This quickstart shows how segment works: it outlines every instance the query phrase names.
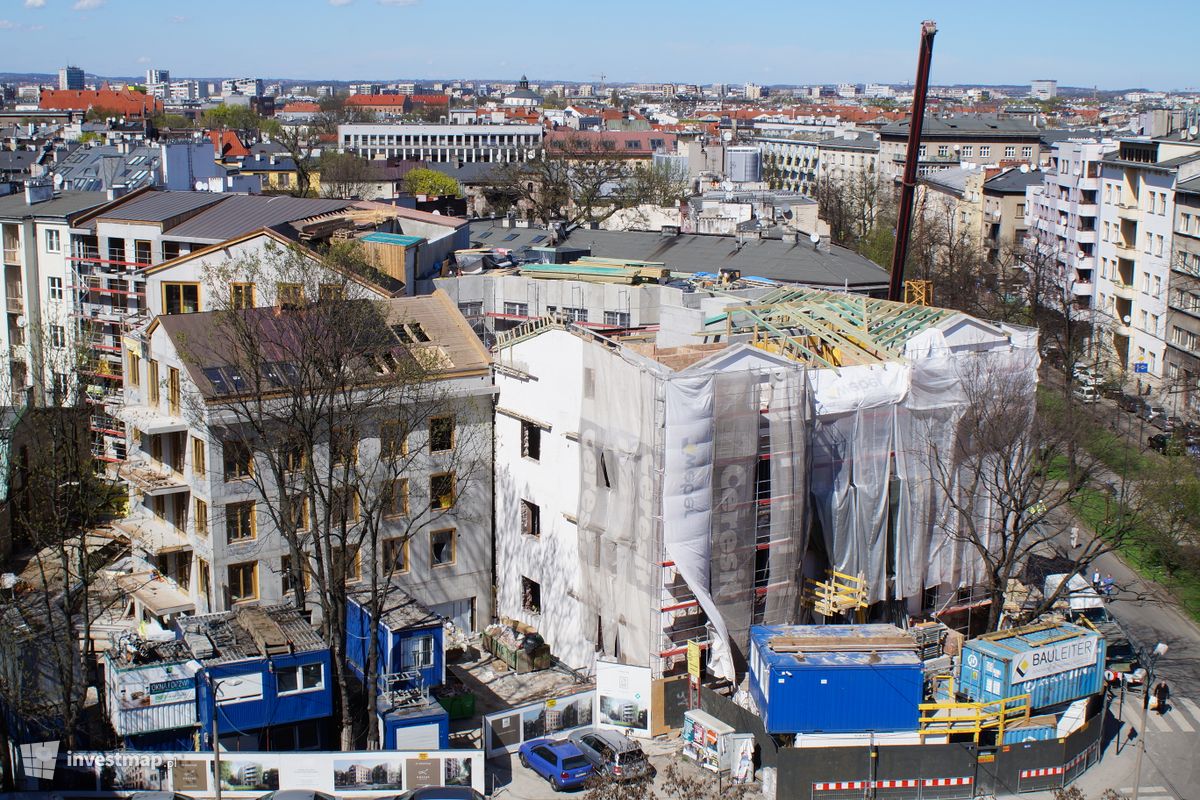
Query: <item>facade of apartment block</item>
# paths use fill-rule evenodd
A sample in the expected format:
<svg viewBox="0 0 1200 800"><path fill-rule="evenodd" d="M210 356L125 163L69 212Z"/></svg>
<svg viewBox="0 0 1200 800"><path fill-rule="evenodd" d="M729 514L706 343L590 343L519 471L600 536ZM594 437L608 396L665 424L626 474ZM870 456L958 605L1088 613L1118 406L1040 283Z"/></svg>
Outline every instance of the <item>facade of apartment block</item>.
<svg viewBox="0 0 1200 800"><path fill-rule="evenodd" d="M1188 417L1200 417L1200 310L1200 177L1177 183L1175 197L1175 216L1167 320L1166 378L1172 410Z"/></svg>
<svg viewBox="0 0 1200 800"><path fill-rule="evenodd" d="M927 117L923 123L918 165L919 174L948 169L967 163L986 165L1020 161L1034 164L1039 163L1042 147L1040 131L1032 124L1021 119L978 116L959 116L955 117ZM884 126L880 131L880 172L883 177L898 180L903 173L910 122L905 121Z"/></svg>
<svg viewBox="0 0 1200 800"><path fill-rule="evenodd" d="M344 152L351 152L368 159L394 158L442 163L467 162L501 163L525 161L535 156L542 146L543 128L532 125L420 125L398 124L347 124L338 126L338 146Z"/></svg>

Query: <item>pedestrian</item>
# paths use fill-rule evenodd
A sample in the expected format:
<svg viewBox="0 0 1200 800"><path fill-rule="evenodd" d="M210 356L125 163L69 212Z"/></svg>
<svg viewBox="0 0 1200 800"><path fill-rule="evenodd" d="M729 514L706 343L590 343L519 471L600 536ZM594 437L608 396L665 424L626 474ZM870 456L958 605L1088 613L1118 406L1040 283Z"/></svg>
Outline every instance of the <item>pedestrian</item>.
<svg viewBox="0 0 1200 800"><path fill-rule="evenodd" d="M1154 689L1154 694L1157 710L1160 715L1165 714L1167 702L1169 697L1169 687L1165 681L1160 681Z"/></svg>
<svg viewBox="0 0 1200 800"><path fill-rule="evenodd" d="M1070 530L1070 545L1073 550L1079 548L1079 531L1078 526L1072 526Z"/></svg>
<svg viewBox="0 0 1200 800"><path fill-rule="evenodd" d="M1101 585L1101 573L1096 569L1093 573L1091 582L1094 590L1099 592Z"/></svg>
<svg viewBox="0 0 1200 800"><path fill-rule="evenodd" d="M1103 593L1106 598L1111 598L1114 593L1115 582L1111 575L1108 573L1102 581Z"/></svg>

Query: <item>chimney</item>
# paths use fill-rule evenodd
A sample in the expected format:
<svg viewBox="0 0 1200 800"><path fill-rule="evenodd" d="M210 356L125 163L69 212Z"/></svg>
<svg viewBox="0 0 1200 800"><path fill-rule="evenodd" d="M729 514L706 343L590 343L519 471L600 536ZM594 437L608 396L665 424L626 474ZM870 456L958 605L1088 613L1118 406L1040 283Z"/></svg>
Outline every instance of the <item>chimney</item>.
<svg viewBox="0 0 1200 800"><path fill-rule="evenodd" d="M53 186L51 182L47 180L28 180L25 185L25 198L27 205L33 205L37 203L47 201L53 199Z"/></svg>
<svg viewBox="0 0 1200 800"><path fill-rule="evenodd" d="M817 246L817 250L822 253L831 254L831 236L827 235L821 235Z"/></svg>

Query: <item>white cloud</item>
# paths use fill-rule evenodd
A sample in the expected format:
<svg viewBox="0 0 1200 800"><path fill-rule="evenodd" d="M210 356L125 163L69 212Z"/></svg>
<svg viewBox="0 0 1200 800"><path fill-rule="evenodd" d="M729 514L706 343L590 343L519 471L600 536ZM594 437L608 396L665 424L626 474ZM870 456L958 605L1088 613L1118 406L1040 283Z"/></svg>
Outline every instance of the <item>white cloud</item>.
<svg viewBox="0 0 1200 800"><path fill-rule="evenodd" d="M329 0L329 4L333 6L338 7L349 5L353 0Z"/></svg>
<svg viewBox="0 0 1200 800"><path fill-rule="evenodd" d="M189 21L189 17L180 15L176 15L171 17L169 21L173 24L183 24Z"/></svg>
<svg viewBox="0 0 1200 800"><path fill-rule="evenodd" d="M104 5L106 0L76 0L72 8L76 11L87 11L97 9Z"/></svg>
<svg viewBox="0 0 1200 800"><path fill-rule="evenodd" d="M28 30L36 32L36 31L40 31L45 29L45 25L40 24L29 25Z"/></svg>
<svg viewBox="0 0 1200 800"><path fill-rule="evenodd" d="M137 59L137 63L141 64L145 64L150 63L151 59L147 56L142 56Z"/></svg>
<svg viewBox="0 0 1200 800"><path fill-rule="evenodd" d="M420 0L378 0L380 5L389 6L409 6L416 5Z"/></svg>
<svg viewBox="0 0 1200 800"><path fill-rule="evenodd" d="M45 0L24 0L24 6L31 9L36 8L42 8L45 4Z"/></svg>
<svg viewBox="0 0 1200 800"><path fill-rule="evenodd" d="M10 20L4 19L0 19L0 30L7 30L16 29L18 25Z"/></svg>

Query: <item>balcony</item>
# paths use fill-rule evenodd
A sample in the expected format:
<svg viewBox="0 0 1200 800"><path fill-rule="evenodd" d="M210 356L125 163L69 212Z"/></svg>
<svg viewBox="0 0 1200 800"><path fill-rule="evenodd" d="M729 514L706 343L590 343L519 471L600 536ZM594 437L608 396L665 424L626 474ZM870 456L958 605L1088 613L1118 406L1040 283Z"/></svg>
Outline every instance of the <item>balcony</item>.
<svg viewBox="0 0 1200 800"><path fill-rule="evenodd" d="M1113 243L1116 249L1121 252L1132 256L1137 254L1136 246L1132 240L1117 239Z"/></svg>
<svg viewBox="0 0 1200 800"><path fill-rule="evenodd" d="M131 461L123 465L119 470L119 474L144 496L151 497L188 492L190 488L181 475L159 464L149 461Z"/></svg>
<svg viewBox="0 0 1200 800"><path fill-rule="evenodd" d="M24 314L24 303L23 298L19 295L11 295L11 294L6 297L6 308L9 313L20 314Z"/></svg>
<svg viewBox="0 0 1200 800"><path fill-rule="evenodd" d="M1091 282L1081 282L1077 281L1072 284L1072 293L1076 296L1080 297L1084 296L1091 297L1094 293L1095 285Z"/></svg>
<svg viewBox="0 0 1200 800"><path fill-rule="evenodd" d="M153 435L182 432L189 430L189 424L184 418L178 415L169 415L158 408L142 405L131 405L123 408L117 413L117 417L124 423L146 434Z"/></svg>
<svg viewBox="0 0 1200 800"><path fill-rule="evenodd" d="M1125 283L1118 280L1113 280L1114 294L1118 297L1131 301L1134 299L1136 290L1131 284Z"/></svg>
<svg viewBox="0 0 1200 800"><path fill-rule="evenodd" d="M173 525L164 520L149 514L141 514L111 523L113 529L125 535L142 550L151 555L188 550L192 549L192 545L186 536Z"/></svg>
<svg viewBox="0 0 1200 800"><path fill-rule="evenodd" d="M3 249L3 263L6 265L13 265L20 266L21 262L20 257L20 249L15 246L11 247L6 243Z"/></svg>
<svg viewBox="0 0 1200 800"><path fill-rule="evenodd" d="M1119 218L1128 220L1137 221L1139 217L1139 210L1136 204L1132 204L1125 201L1121 201L1114 204L1117 210L1117 214Z"/></svg>

